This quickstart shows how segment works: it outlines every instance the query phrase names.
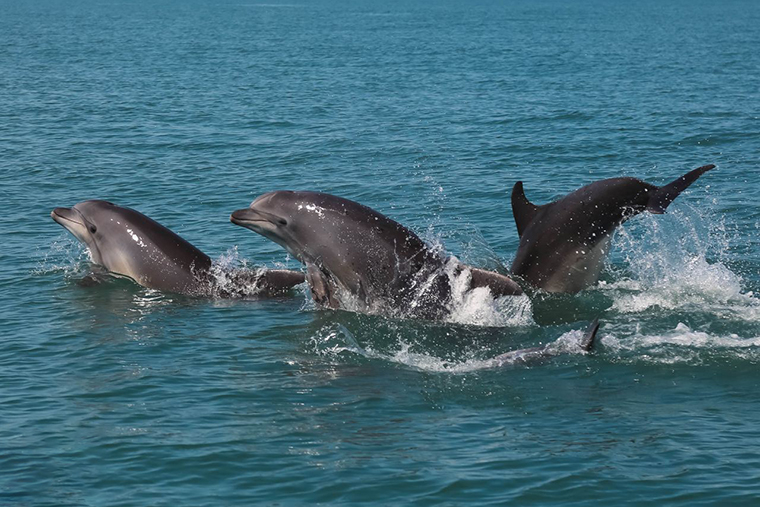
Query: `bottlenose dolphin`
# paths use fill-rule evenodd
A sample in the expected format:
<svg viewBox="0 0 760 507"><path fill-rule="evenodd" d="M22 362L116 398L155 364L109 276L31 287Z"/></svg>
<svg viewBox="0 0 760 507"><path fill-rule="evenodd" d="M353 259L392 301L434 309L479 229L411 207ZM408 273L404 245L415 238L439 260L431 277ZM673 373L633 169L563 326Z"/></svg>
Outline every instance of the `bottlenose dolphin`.
<svg viewBox="0 0 760 507"><path fill-rule="evenodd" d="M561 353L552 343L545 346L518 350L507 352L489 360L489 366L494 367L499 367L507 365L513 365L518 363L525 364L531 364L544 361ZM595 319L587 328L579 344L580 348L585 352L590 352L593 348L599 325L598 319Z"/></svg>
<svg viewBox="0 0 760 507"><path fill-rule="evenodd" d="M428 247L414 232L374 210L353 201L324 193L305 191L275 191L260 196L247 208L234 211L230 218L233 223L250 229L281 245L307 267L306 278L315 301L322 306L375 313L387 312L422 318L440 318L446 314L451 293L450 276L468 275L470 288L488 287L494 296L522 294L520 287L508 277L454 262Z"/></svg>
<svg viewBox="0 0 760 507"><path fill-rule="evenodd" d="M615 228L631 217L645 211L661 215L673 200L703 174L716 166L706 165L688 173L665 186L658 187L634 178L626 177L606 179L589 184L552 203L539 206L532 204L525 196L522 181L514 185L511 198L513 212L520 240L517 253L510 272L537 287L549 292L577 292L593 284L598 280L609 245L611 236Z"/></svg>
<svg viewBox="0 0 760 507"><path fill-rule="evenodd" d="M211 275L212 261L208 256L167 228L133 209L117 206L104 200L87 200L77 204L72 208L55 208L51 213L51 217L87 246L93 262L103 266L110 272L130 278L147 288L199 296L206 295L228 296L245 295L272 295L281 293L304 281L303 273L284 270L234 270L229 273L224 288L217 285L216 278Z"/></svg>

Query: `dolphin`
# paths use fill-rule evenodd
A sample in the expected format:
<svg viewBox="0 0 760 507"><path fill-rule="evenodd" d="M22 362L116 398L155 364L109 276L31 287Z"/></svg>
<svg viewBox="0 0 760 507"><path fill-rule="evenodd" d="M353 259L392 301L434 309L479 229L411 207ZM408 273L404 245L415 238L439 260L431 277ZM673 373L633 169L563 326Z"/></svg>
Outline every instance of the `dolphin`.
<svg viewBox="0 0 760 507"><path fill-rule="evenodd" d="M556 201L540 206L533 204L526 198L522 182L517 182L512 190L511 202L520 242L511 270L513 274L537 288L550 292L576 293L596 283L601 272L612 234L617 227L629 218L645 211L656 214L663 214L671 202L703 174L716 166L709 164L691 171L661 188L631 177L612 178L594 182L575 191Z"/></svg>
<svg viewBox="0 0 760 507"><path fill-rule="evenodd" d="M104 200L86 200L70 208L56 208L50 213L53 220L64 227L88 248L93 263L103 266L112 273L130 278L142 286L152 289L198 296L274 295L285 292L292 287L304 281L303 273L284 270L233 270L228 275L234 281L219 287L212 273L212 261L208 256L173 232L150 218L132 209L118 206Z"/></svg>
<svg viewBox="0 0 760 507"><path fill-rule="evenodd" d="M511 351L500 355L488 361L488 367L499 367L507 365L523 364L528 365L544 361L561 353L552 343L545 346ZM599 326L598 319L594 319L589 325L579 343L580 349L587 353L592 351Z"/></svg>
<svg viewBox="0 0 760 507"><path fill-rule="evenodd" d="M435 319L444 317L451 294L450 276L468 276L469 288L488 287L494 296L522 294L520 287L507 276L466 266L443 256L426 245L415 233L393 220L370 208L350 200L324 193L308 191L276 191L261 195L247 208L234 211L230 218L231 222L256 232L279 244L306 266L306 278L315 302L320 306L374 313L393 313L414 317Z"/></svg>

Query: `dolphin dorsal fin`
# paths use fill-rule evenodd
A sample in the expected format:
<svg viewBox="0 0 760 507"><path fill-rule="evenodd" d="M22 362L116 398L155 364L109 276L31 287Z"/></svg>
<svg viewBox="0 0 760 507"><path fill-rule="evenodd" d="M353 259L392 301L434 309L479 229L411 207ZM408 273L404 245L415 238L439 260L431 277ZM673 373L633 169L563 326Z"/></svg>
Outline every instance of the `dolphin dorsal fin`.
<svg viewBox="0 0 760 507"><path fill-rule="evenodd" d="M599 327L599 323L598 318L595 318L590 324L585 333L580 343L581 348L585 351L588 352L592 350L594 345L596 335Z"/></svg>
<svg viewBox="0 0 760 507"><path fill-rule="evenodd" d="M511 196L511 201L513 213L518 232L518 236L522 237L524 231L537 214L539 207L531 203L526 197L524 191L522 182L518 181L513 188Z"/></svg>

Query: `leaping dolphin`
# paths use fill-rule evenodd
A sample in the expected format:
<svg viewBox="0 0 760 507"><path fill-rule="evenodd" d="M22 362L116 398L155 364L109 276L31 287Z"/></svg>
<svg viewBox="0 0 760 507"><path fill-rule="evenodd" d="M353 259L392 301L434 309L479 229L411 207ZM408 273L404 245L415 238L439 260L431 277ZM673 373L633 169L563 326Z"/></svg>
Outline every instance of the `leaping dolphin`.
<svg viewBox="0 0 760 507"><path fill-rule="evenodd" d="M645 211L661 215L673 200L703 174L716 166L711 164L695 169L665 186L659 187L634 178L626 177L606 179L589 184L552 203L538 206L530 202L525 195L522 182L517 182L512 190L511 203L520 241L517 253L511 268L511 272L536 287L549 292L578 292L597 282L607 253L611 235L615 228L631 217Z"/></svg>
<svg viewBox="0 0 760 507"><path fill-rule="evenodd" d="M230 218L233 223L250 229L281 245L307 267L306 278L315 301L322 306L374 313L382 312L422 318L440 318L446 314L451 292L449 275L464 274L469 277L469 288L488 287L494 296L522 294L520 287L508 277L456 263L453 267L450 260L429 248L414 232L376 211L353 201L324 193L305 191L275 191L260 196L247 208L234 211Z"/></svg>
<svg viewBox="0 0 760 507"><path fill-rule="evenodd" d="M237 270L229 274L236 280L224 287L216 287L214 278L210 272L213 263L208 256L173 232L150 218L132 209L118 206L104 200L86 200L70 208L55 208L50 216L88 247L93 262L103 266L110 272L131 278L139 284L148 288L197 296L270 295L281 293L304 281L304 275L299 272L284 270Z"/></svg>

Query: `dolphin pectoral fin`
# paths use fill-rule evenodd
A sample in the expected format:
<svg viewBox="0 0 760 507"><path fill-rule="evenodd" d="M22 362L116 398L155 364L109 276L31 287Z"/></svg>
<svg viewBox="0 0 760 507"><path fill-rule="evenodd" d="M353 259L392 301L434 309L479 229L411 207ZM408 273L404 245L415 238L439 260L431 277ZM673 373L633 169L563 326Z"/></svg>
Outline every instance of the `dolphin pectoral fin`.
<svg viewBox="0 0 760 507"><path fill-rule="evenodd" d="M513 188L511 196L511 203L514 217L518 232L520 238L528 225L535 217L539 207L533 204L526 198L522 182L518 181Z"/></svg>
<svg viewBox="0 0 760 507"><path fill-rule="evenodd" d="M516 282L506 275L477 268L469 267L471 275L471 288L485 287L489 288L493 297L498 297L510 295L522 295L523 292L521 288Z"/></svg>
<svg viewBox="0 0 760 507"><path fill-rule="evenodd" d="M647 211L656 214L660 214L664 213L668 206L687 188L703 174L711 169L715 168L715 165L709 164L691 171L670 183L657 189L647 204Z"/></svg>
<svg viewBox="0 0 760 507"><path fill-rule="evenodd" d="M587 329L583 338L580 343L581 348L585 351L588 352L592 350L595 343L595 340L599 325L598 319L594 319Z"/></svg>
<svg viewBox="0 0 760 507"><path fill-rule="evenodd" d="M305 278L304 274L299 271L269 269L260 274L258 281L261 286L263 292L270 294L285 294L294 287L304 282Z"/></svg>
<svg viewBox="0 0 760 507"><path fill-rule="evenodd" d="M306 279L310 289L313 298L316 304L324 307L336 309L340 307L339 302L335 299L333 290L330 283L322 271L315 264L308 264L307 268Z"/></svg>
<svg viewBox="0 0 760 507"><path fill-rule="evenodd" d="M304 282L306 278L302 272L283 269L268 269L261 275L267 283L271 285L284 287L288 289Z"/></svg>

